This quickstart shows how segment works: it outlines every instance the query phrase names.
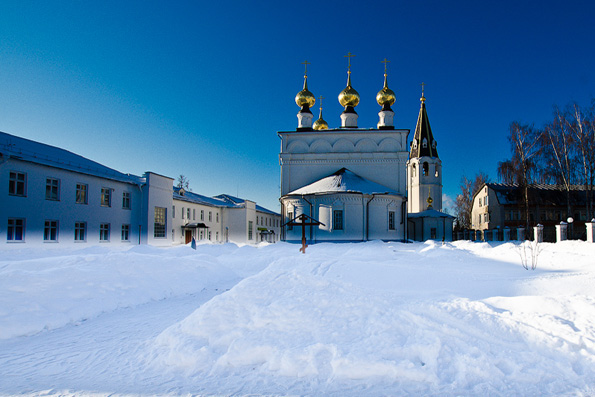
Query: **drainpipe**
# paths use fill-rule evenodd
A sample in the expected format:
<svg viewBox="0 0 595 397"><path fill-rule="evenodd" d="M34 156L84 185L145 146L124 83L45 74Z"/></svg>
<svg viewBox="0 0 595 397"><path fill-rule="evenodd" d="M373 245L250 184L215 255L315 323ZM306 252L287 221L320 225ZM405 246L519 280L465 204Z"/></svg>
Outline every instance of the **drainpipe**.
<svg viewBox="0 0 595 397"><path fill-rule="evenodd" d="M366 202L366 226L365 237L365 241L368 241L369 239L369 205L371 201L373 201L376 196L376 194L371 194L372 198Z"/></svg>

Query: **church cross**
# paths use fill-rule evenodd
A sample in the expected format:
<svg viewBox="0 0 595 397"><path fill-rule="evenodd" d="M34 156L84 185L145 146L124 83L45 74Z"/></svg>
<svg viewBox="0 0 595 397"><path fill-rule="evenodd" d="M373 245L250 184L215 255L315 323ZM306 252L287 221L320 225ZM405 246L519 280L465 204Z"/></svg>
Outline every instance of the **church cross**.
<svg viewBox="0 0 595 397"><path fill-rule="evenodd" d="M320 109L322 109L322 99L326 99L322 96L319 96Z"/></svg>
<svg viewBox="0 0 595 397"><path fill-rule="evenodd" d="M387 63L389 63L391 62L386 59L386 58L382 61L380 62L383 63L384 63L385 71L384 69L385 76L387 72Z"/></svg>
<svg viewBox="0 0 595 397"><path fill-rule="evenodd" d="M422 88L422 97L424 94L424 88L426 84L423 82L420 84Z"/></svg>
<svg viewBox="0 0 595 397"><path fill-rule="evenodd" d="M350 74L351 62L351 58L355 56L355 55L350 53L349 51L348 54L348 55L343 56L348 58L348 71Z"/></svg>
<svg viewBox="0 0 595 397"><path fill-rule="evenodd" d="M305 61L301 63L304 65L305 65L305 77L307 74L307 67L310 63L306 60Z"/></svg>

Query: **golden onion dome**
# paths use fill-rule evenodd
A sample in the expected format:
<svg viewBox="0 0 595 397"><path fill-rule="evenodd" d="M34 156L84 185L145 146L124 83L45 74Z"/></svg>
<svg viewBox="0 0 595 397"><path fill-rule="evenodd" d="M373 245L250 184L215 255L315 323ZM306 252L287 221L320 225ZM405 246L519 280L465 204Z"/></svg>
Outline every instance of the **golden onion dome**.
<svg viewBox="0 0 595 397"><path fill-rule="evenodd" d="M303 109L306 105L310 109L315 103L315 98L313 94L308 90L307 83L307 76L304 76L304 85L302 90L296 95L295 100L296 104Z"/></svg>
<svg viewBox="0 0 595 397"><path fill-rule="evenodd" d="M396 100L396 96L394 92L387 86L387 77L385 73L384 78L385 76L384 82L384 86L377 94L376 98L377 102L380 106L384 106L386 105L389 107L394 104Z"/></svg>
<svg viewBox="0 0 595 397"><path fill-rule="evenodd" d="M329 128L328 124L322 117L322 108L320 108L319 118L313 123L313 129L316 130L326 130Z"/></svg>
<svg viewBox="0 0 595 397"><path fill-rule="evenodd" d="M345 107L349 106L354 107L358 105L360 100L359 94L351 85L350 72L348 72L348 76L347 87L341 91L338 97L340 104Z"/></svg>

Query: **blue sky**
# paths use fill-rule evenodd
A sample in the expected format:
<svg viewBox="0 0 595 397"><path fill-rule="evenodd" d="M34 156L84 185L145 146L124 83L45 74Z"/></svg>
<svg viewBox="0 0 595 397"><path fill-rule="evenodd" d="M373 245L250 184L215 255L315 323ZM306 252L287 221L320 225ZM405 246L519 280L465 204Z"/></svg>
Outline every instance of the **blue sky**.
<svg viewBox="0 0 595 397"><path fill-rule="evenodd" d="M298 108L293 101L303 82L303 60L309 60L309 87L316 97L324 96L324 117L331 127L339 127L341 108L336 97L345 86L348 51L356 55L352 60L352 83L361 95L358 125L364 129L376 126L379 108L374 97L383 84L383 58L389 59L389 87L396 93L395 126L414 130L419 108L420 83L425 81L428 113L443 165L445 194L455 197L462 174L471 177L481 169L495 179L497 162L509 158L508 125L516 120L541 126L551 118L553 104L563 106L573 100L586 107L595 96L594 3L589 1L543 2L503 1L405 1L379 2L325 1L318 2L172 1L30 1L0 2L0 130L67 149L121 171L139 174L149 170L173 177L186 174L194 191L205 195L236 194L278 211L280 142L276 131L296 129Z"/></svg>

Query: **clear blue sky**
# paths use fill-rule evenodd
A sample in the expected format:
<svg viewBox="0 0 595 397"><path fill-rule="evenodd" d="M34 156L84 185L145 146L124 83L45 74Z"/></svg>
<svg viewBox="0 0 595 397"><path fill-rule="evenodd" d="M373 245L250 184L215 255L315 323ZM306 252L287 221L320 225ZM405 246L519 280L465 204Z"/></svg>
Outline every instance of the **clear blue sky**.
<svg viewBox="0 0 595 397"><path fill-rule="evenodd" d="M587 107L595 94L595 4L591 1L460 1L355 1L261 1L17 1L0 3L0 131L62 147L123 172L139 174L149 170L173 177L186 174L194 192L209 195L228 193L250 199L278 211L279 176L277 131L297 128L295 96L303 84L303 60L309 60L309 87L316 97L324 95L324 117L331 127L339 127L341 108L336 97L346 83L346 53L352 52L352 84L360 92L359 127L376 127L379 109L374 96L382 86L384 57L389 60L389 87L396 93L395 126L414 130L419 107L420 83L425 81L428 113L444 168L444 193L454 198L462 175L473 176L481 169L495 179L497 162L508 158L507 128L514 119L540 126L551 117L553 106L575 101Z"/></svg>

